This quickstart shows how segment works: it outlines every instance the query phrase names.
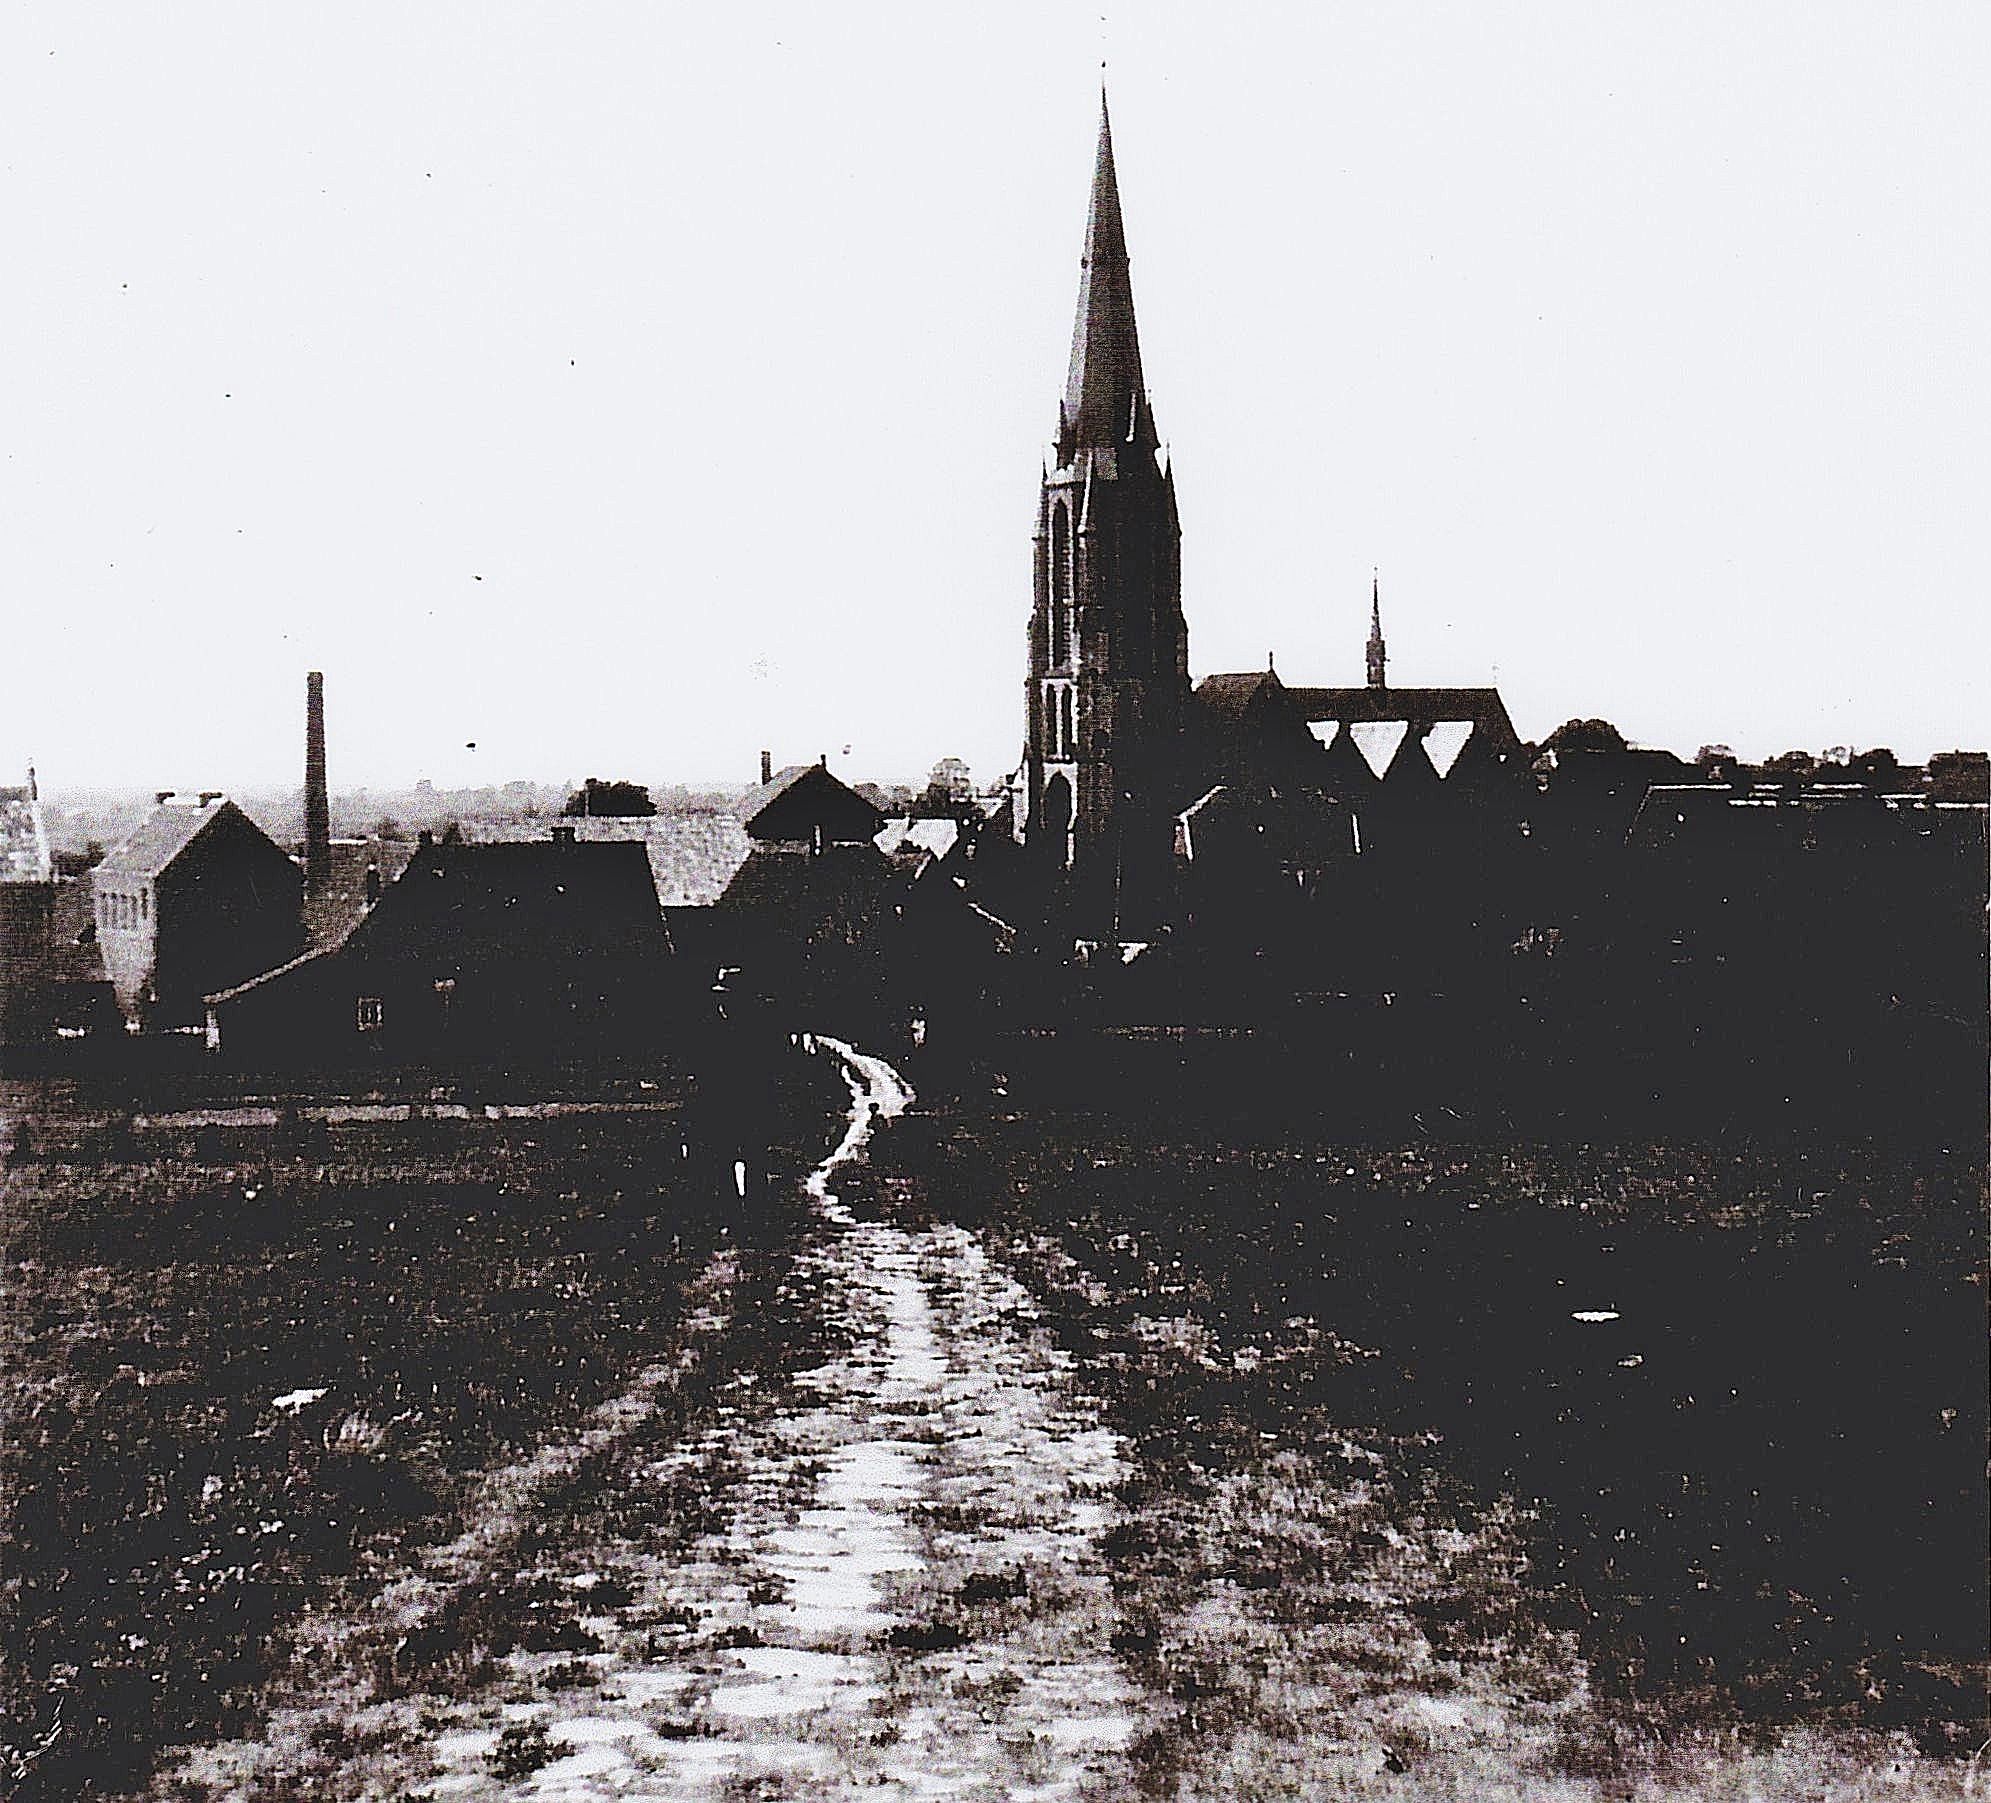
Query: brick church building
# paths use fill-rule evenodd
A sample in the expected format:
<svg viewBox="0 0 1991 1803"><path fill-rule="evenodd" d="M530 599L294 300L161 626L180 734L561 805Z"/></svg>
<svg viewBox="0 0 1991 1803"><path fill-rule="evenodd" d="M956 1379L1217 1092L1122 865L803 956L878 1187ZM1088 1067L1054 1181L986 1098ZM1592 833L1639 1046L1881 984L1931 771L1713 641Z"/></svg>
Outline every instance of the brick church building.
<svg viewBox="0 0 1991 1803"><path fill-rule="evenodd" d="M1332 887L1336 867L1391 845L1455 849L1503 819L1516 831L1528 758L1494 689L1400 689L1389 685L1378 593L1373 592L1364 684L1350 688L1286 686L1273 671L1210 674L1192 688L1182 596L1178 502L1145 383L1110 130L1103 97L1069 370L1058 414L1054 467L1044 470L1035 529L1024 762L1012 786L1014 825L1040 875L1061 880L1079 937L1140 940L1217 891L1276 894L1282 903Z"/></svg>

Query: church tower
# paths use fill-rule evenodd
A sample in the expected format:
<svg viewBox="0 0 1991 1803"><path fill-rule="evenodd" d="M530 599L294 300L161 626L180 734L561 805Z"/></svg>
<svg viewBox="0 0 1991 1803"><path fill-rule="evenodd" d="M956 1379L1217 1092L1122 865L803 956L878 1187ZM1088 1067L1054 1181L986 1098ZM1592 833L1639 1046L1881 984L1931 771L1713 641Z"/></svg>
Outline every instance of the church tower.
<svg viewBox="0 0 1991 1803"><path fill-rule="evenodd" d="M1366 646L1366 671L1367 687L1380 690L1386 687L1386 648L1380 620L1379 575L1372 579L1372 616L1369 636Z"/></svg>
<svg viewBox="0 0 1991 1803"><path fill-rule="evenodd" d="M1180 603L1179 531L1172 476L1159 459L1159 439L1144 384L1109 124L1104 95L1067 386L1059 411L1055 467L1044 472L1034 544L1035 579L1027 686L1027 845L1122 914L1122 902L1161 879L1170 856L1169 771L1178 751L1189 695L1186 625Z"/></svg>

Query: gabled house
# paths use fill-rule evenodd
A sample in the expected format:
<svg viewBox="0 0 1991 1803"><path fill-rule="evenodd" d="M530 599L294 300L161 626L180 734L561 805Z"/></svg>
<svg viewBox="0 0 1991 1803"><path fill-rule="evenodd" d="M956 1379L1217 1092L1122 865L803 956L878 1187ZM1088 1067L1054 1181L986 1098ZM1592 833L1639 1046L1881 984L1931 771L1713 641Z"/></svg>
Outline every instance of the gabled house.
<svg viewBox="0 0 1991 1803"><path fill-rule="evenodd" d="M783 983L812 989L849 965L855 946L866 938L896 869L873 842L885 825L882 812L819 763L774 770L764 757L761 782L729 811L562 821L554 831L579 841L578 850L620 849L642 854L686 985L702 980L705 995L723 971L745 972L745 983L768 995L789 993ZM492 824L469 829L493 849L519 841L522 824Z"/></svg>
<svg viewBox="0 0 1991 1803"><path fill-rule="evenodd" d="M199 1023L204 995L285 964L303 949L302 874L295 862L231 801L213 792L183 799L167 793L136 831L92 872L96 936L104 967L128 1024L172 1027Z"/></svg>
<svg viewBox="0 0 1991 1803"><path fill-rule="evenodd" d="M743 988L766 998L863 994L880 982L880 925L890 913L889 896L904 880L874 841L885 825L885 815L819 763L782 769L748 796L740 809L752 849L712 906L710 945L724 964L741 970Z"/></svg>
<svg viewBox="0 0 1991 1803"><path fill-rule="evenodd" d="M524 1064L647 1051L665 1042L681 1024L671 950L644 846L637 841L581 842L569 827L555 825L552 840L483 844L426 840L337 945L207 999L210 1038L228 1057L247 1062Z"/></svg>
<svg viewBox="0 0 1991 1803"><path fill-rule="evenodd" d="M740 809L747 833L757 844L798 847L819 853L831 845L857 845L871 841L884 825L884 813L835 777L823 762L811 765L790 766L771 776L749 795Z"/></svg>

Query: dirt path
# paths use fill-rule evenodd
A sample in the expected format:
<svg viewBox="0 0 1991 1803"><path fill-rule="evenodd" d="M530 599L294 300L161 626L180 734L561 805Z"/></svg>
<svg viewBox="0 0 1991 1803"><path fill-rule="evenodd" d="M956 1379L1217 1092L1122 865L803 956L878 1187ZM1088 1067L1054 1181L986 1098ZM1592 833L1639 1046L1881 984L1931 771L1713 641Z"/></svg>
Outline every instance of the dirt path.
<svg viewBox="0 0 1991 1803"><path fill-rule="evenodd" d="M821 1039L851 1093L839 1145L808 1177L809 1224L711 1258L672 1349L570 1433L485 1480L471 1527L354 1602L302 1622L292 1671L254 1739L196 1750L147 1792L162 1803L509 1800L1022 1799L1341 1797L1380 1803L1695 1803L1741 1795L1865 1799L1877 1773L1903 1798L1959 1795L1957 1774L1916 1767L1906 1741L1793 1732L1759 1748L1713 1733L1615 1754L1573 1633L1535 1620L1525 1580L1529 1526L1516 1506L1451 1486L1419 1442L1337 1424L1307 1402L1307 1373L1372 1356L1295 1317L1282 1325L1199 1315L1178 1261L1133 1281L1111 1241L1082 1264L1053 1237L926 1219L945 1200L866 1177L883 1206L853 1202L872 1133L912 1099L888 1063ZM1239 1445L1200 1438L1243 1422Z"/></svg>
<svg viewBox="0 0 1991 1803"><path fill-rule="evenodd" d="M1122 1474L1118 1443L1069 1392L1069 1361L1050 1342L1027 1295L954 1226L915 1231L857 1219L836 1195L837 1174L861 1155L876 1118L897 1115L911 1096L887 1063L825 1040L853 1094L843 1142L807 1180L822 1228L800 1259L794 1282L830 1318L845 1351L798 1377L773 1412L723 1419L649 1469L660 1486L725 1469L733 1495L725 1522L676 1553L618 1557L619 1606L581 1619L602 1647L578 1662L557 1652L509 1654L515 1694L560 1683L555 1695L429 1712L418 1756L427 1774L397 1773L397 1782L433 1798L1075 1798L1103 1776L1134 1730L1132 1700L1110 1651L1114 1600L1095 1547L1106 1494Z"/></svg>

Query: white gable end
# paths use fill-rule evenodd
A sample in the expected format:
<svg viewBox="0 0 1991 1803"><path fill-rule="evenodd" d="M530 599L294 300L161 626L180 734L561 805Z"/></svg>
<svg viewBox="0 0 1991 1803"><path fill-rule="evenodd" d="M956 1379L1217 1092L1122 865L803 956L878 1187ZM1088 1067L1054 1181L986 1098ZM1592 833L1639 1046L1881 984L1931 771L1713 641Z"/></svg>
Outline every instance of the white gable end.
<svg viewBox="0 0 1991 1803"><path fill-rule="evenodd" d="M1347 730L1374 776L1383 777L1408 734L1409 722L1405 720L1354 722Z"/></svg>
<svg viewBox="0 0 1991 1803"><path fill-rule="evenodd" d="M1448 775L1472 734L1475 725L1472 721L1442 720L1433 725L1423 739L1424 749L1436 773L1442 778Z"/></svg>

